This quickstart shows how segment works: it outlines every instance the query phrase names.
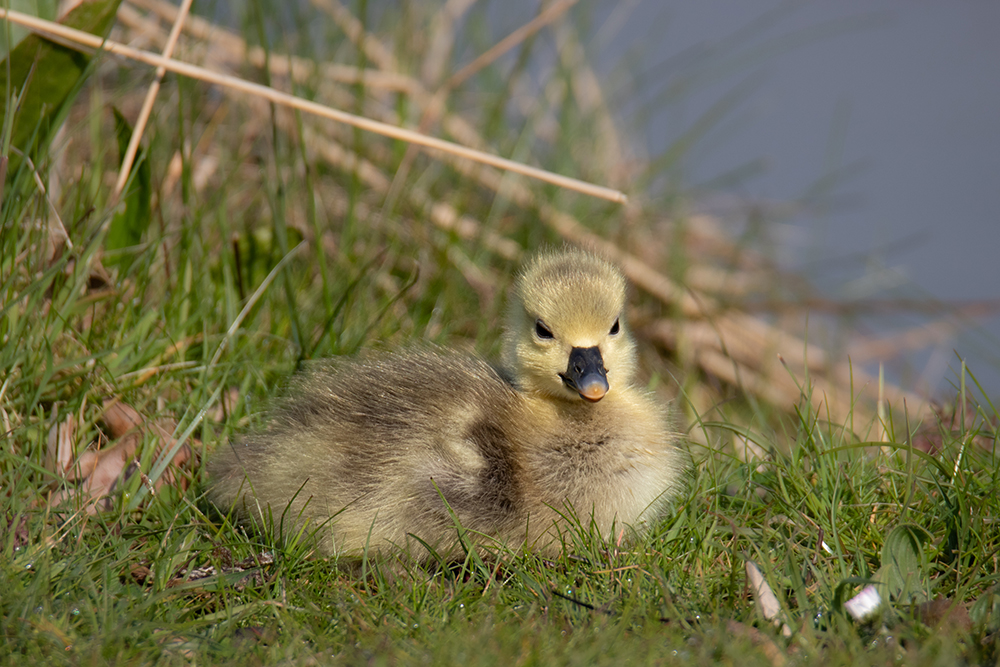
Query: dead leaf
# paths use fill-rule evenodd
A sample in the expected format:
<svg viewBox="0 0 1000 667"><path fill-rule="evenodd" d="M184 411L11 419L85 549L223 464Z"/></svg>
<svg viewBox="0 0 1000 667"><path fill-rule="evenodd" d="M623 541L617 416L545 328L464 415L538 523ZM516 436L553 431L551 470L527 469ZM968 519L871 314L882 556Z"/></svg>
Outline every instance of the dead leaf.
<svg viewBox="0 0 1000 667"><path fill-rule="evenodd" d="M780 616L781 612L780 604L759 568L751 561L746 561L747 578L759 610L765 619L772 622L776 627L780 626L783 636L790 637L792 633L791 628L783 622Z"/></svg>
<svg viewBox="0 0 1000 667"><path fill-rule="evenodd" d="M130 570L130 574L135 583L143 585L152 577L152 571L147 565L135 564Z"/></svg>
<svg viewBox="0 0 1000 667"><path fill-rule="evenodd" d="M218 401L211 409L209 413L211 420L220 423L225 422L228 416L233 413L240 398L239 389L232 387L222 393Z"/></svg>
<svg viewBox="0 0 1000 667"><path fill-rule="evenodd" d="M130 431L140 429L145 422L137 411L115 399L105 401L103 420L110 432L111 437L115 439L120 438Z"/></svg>
<svg viewBox="0 0 1000 667"><path fill-rule="evenodd" d="M74 461L64 464L60 454L60 432L49 436L50 451L55 450L54 460L64 467L55 469L64 475L66 481L78 483L76 488L62 488L49 498L49 506L54 507L68 499L83 495L87 513L91 514L112 508L112 495L121 480L127 480L135 474L139 474L153 493L165 484L176 486L182 491L188 488L188 477L176 473L184 466L195 461L194 451L186 442L176 453L170 465L158 480L150 480L140 468L136 453L146 432L159 440L156 452L157 457L166 449L172 449L176 443L172 436L177 424L171 420L165 420L159 423L146 420L132 407L114 399L105 402L103 420L116 443L109 447L87 450Z"/></svg>
<svg viewBox="0 0 1000 667"><path fill-rule="evenodd" d="M930 627L948 631L959 631L965 633L971 632L972 622L965 604L945 597L939 597L932 600L918 605L916 610L921 622Z"/></svg>
<svg viewBox="0 0 1000 667"><path fill-rule="evenodd" d="M735 637L742 637L748 640L755 646L759 647L774 667L783 667L787 662L787 658L775 641L755 628L744 624L734 620L729 620L726 625L728 633Z"/></svg>
<svg viewBox="0 0 1000 667"><path fill-rule="evenodd" d="M263 586L267 580L268 568L275 562L272 552L262 552L234 562L231 552L224 548L218 548L212 552L220 560L219 567L209 564L190 569L188 561L171 573L171 577L166 583L166 588L172 588L180 585L209 579L221 576L231 576L229 584L240 592L248 586L253 587ZM153 572L148 562L133 564L129 570L129 575L136 584L147 585L152 583ZM232 578L231 575L246 573L243 578ZM198 588L191 591L203 590Z"/></svg>
<svg viewBox="0 0 1000 667"><path fill-rule="evenodd" d="M62 422L54 424L51 428L48 435L45 467L50 470L60 475L64 475L71 465L75 454L73 444L75 432L77 428L77 421L74 415L70 414Z"/></svg>

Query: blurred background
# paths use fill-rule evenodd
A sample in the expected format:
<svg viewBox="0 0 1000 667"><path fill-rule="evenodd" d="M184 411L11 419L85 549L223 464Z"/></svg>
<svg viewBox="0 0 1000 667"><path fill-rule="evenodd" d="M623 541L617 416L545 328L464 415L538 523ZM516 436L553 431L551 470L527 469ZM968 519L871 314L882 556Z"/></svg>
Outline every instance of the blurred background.
<svg viewBox="0 0 1000 667"><path fill-rule="evenodd" d="M694 190L696 203L739 229L763 220L780 267L803 273L829 303L811 310L817 324L824 314L849 312L861 330L873 335L924 326L927 344L899 341L912 348L887 373L906 386L947 394L963 357L990 393L1000 390L1000 264L996 261L1000 235L1000 3L971 0L839 0L835 2L742 2L738 0L638 0L631 2L598 2L593 11L595 61L612 91L608 99L630 99L632 104L619 110L631 121L633 149L651 158L661 155L710 115L718 116L671 170L677 186Z"/></svg>
<svg viewBox="0 0 1000 667"><path fill-rule="evenodd" d="M625 207L473 165L185 77L168 76L141 139L140 166L123 169L125 146L152 78L148 68L120 59L103 58L90 74L54 65L38 78L65 83L68 105L55 116L43 90L28 89L37 115L56 121L37 141L34 170L11 169L7 225L29 233L0 237L6 265L20 267L29 255L49 272L38 278L25 266L8 286L9 300L64 288L80 319L71 321L115 362L101 369L100 382L164 381L179 401L216 371L202 359L228 359L215 385L241 384L237 396L269 395L282 378L312 359L417 340L466 345L494 355L505 290L523 254L556 242L592 246L620 263L635 286L631 322L642 344L649 383L685 396L693 419L743 400L741 419L756 420L765 404L789 411L809 394L817 408L838 392L832 422L844 423L863 394L866 419L878 397L913 410L927 396L953 401L964 359L989 396L1000 389L1000 272L992 258L1000 241L998 32L1000 5L970 0L797 2L552 0L474 1L208 0L195 3L174 56L337 108L628 192ZM160 52L177 17L177 5L163 0L92 0L105 12L112 39ZM90 299L113 311L130 338L97 341L94 324L108 321ZM34 352L43 356L64 325L58 317L37 327ZM28 401L58 401L80 393L68 376ZM57 260L87 289L51 284ZM31 138L36 118L22 109L15 133L22 144ZM120 170L132 177L124 202L111 195ZM882 364L887 383L902 390L895 399L878 389ZM76 267L76 244L101 260ZM49 206L42 225L31 221L37 201ZM88 369L90 350L64 364ZM17 46L21 66L31 58L28 41ZM179 376L148 375L150 368L178 370ZM10 365L37 367L25 361L11 351ZM49 178L45 198L32 184Z"/></svg>
<svg viewBox="0 0 1000 667"><path fill-rule="evenodd" d="M582 47L637 166L616 185L665 216L677 216L679 198L690 213L708 213L787 273L787 290L756 306L772 317L808 318L808 330L829 345L826 330L849 325L836 335L855 363L874 375L884 360L887 379L925 395L943 397L954 393L963 358L988 394L1000 392L1000 265L994 260L1000 240L1000 3L977 0L867 0L752 2L737 0L584 0L567 12L584 39ZM455 0L443 6L462 7L451 64L457 68L552 6L574 3L525 1L479 3ZM514 92L540 95L559 67L560 39L545 29L537 36L528 68L538 88ZM399 21L398 4L364 0L343 5L373 27ZM229 3L216 1L201 8L222 23L247 30L247 15ZM287 39L295 9L273 23L275 44ZM516 49L496 61L500 73L521 69ZM322 30L314 23L313 47L320 58L339 59L335 49L324 55ZM473 93L457 96L470 109L478 104ZM302 0L302 11L324 3Z"/></svg>

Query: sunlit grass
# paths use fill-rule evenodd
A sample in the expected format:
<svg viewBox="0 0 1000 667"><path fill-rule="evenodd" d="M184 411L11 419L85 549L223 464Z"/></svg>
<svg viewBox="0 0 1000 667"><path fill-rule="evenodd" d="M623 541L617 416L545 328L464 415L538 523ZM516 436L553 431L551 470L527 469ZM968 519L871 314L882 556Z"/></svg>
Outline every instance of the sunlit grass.
<svg viewBox="0 0 1000 667"><path fill-rule="evenodd" d="M519 250L563 242L557 226L540 222L550 201L629 250L652 258L660 246L641 247L659 217L682 211L631 211L530 184L534 205L513 190L494 191L462 169L421 156L406 158L406 146L337 128L321 128L350 149L337 161L322 141L303 139L313 122L251 101L239 102L191 81L169 79L145 144L153 188L152 219L139 245L106 253L109 193L118 165L111 104L131 113L144 78L106 63L85 87L48 159L37 167L54 198L45 196L25 165L6 182L0 226L0 456L0 623L10 663L105 664L112 662L308 661L521 664L721 663L726 664L988 662L997 660L1000 482L995 458L997 410L965 372L953 424L920 426L901 410L889 411L884 429L866 408L835 420L814 405L806 382L799 402L774 406L759 396L721 389L680 350L669 356L654 337L641 339L646 377L677 410L692 455L687 484L666 518L643 539L608 544L581 525L566 535L567 549L557 561L500 549L441 565L420 565L396 558L343 562L317 556L307 536L237 528L204 502L205 474L192 462L187 491L162 486L153 494L139 474L117 483L110 510L88 515L79 495L56 508L46 503L50 490L77 488L53 467L52 430L76 417L70 438L76 450L107 441L102 402L114 396L202 455L259 423L266 404L295 370L312 359L422 341L497 352L496 333ZM547 98L509 100L515 77L531 69L520 59L512 70L493 70L462 92L463 109L475 99L483 141L510 156L546 155L546 167L603 181L612 169L590 152L601 116L582 113L554 79ZM762 618L746 577L746 561L757 563L781 605L779 626ZM870 621L853 621L842 604L872 580L882 586L886 607ZM411 114L405 95L356 91L361 112ZM633 306L638 324L683 316L637 289ZM154 478L161 438L147 430L136 453L137 469ZM905 587L890 588L891 561L917 558ZM317 78L302 92L336 98L346 90ZM343 34L324 22L335 52L358 54ZM264 33L260 7L248 14L249 36ZM467 225L445 225L442 206L467 216ZM887 537L919 535L912 554ZM679 242L664 252L663 262L688 249ZM51 212L54 207L73 245L66 244Z"/></svg>

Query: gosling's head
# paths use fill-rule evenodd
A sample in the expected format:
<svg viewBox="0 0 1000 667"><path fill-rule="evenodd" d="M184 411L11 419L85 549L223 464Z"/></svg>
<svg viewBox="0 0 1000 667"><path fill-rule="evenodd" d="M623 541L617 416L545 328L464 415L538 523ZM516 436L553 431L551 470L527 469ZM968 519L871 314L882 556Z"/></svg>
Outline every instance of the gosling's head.
<svg viewBox="0 0 1000 667"><path fill-rule="evenodd" d="M592 254L575 248L540 253L526 263L514 286L504 338L504 363L521 390L534 391L569 400L599 402L608 392L631 383L635 369L635 346L627 331L624 313L627 280L615 266Z"/></svg>

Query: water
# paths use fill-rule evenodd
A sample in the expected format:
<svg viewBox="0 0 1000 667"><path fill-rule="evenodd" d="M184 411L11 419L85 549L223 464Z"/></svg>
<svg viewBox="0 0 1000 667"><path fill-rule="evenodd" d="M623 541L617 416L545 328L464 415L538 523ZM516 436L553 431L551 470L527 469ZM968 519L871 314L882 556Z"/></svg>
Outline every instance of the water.
<svg viewBox="0 0 1000 667"><path fill-rule="evenodd" d="M890 367L890 376L908 385L945 396L958 368L955 353L964 358L990 393L1000 392L1000 263L996 262L1000 243L1000 3L969 0L840 0L836 2L770 3L735 0L633 1L625 18L625 3L601 3L595 13L595 39L589 44L601 70L610 76L622 56L635 58L629 71L643 79L641 95L648 101L684 75L693 82L678 102L660 100L638 131L638 143L655 153L672 142L724 95L744 85L748 92L724 122L686 155L678 172L688 187L702 188L704 205L724 213L749 203L799 201L812 188L809 205L786 221L792 226L778 235L784 265L802 271L826 296L839 301L909 298L933 315L864 314L859 324L873 335L942 318L964 329L955 336L904 355L905 364ZM946 315L939 304L993 300L969 319ZM719 177L752 162L758 167L746 178ZM833 184L825 189L815 187L827 175ZM619 30L611 35L612 24L621 19Z"/></svg>

